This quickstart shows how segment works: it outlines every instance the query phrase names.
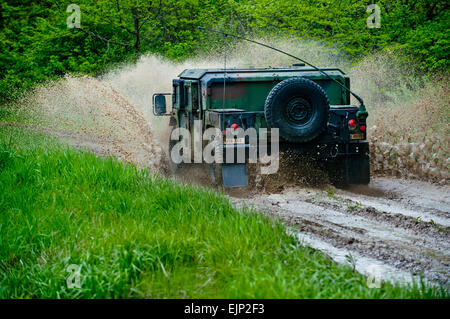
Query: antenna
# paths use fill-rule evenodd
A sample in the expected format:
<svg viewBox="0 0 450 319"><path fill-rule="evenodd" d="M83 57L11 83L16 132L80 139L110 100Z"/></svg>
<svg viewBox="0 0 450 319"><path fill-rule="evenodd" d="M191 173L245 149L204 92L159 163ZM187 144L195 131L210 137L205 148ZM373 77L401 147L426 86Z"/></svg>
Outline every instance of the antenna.
<svg viewBox="0 0 450 319"><path fill-rule="evenodd" d="M226 84L227 66L227 52L225 49L224 58L224 74L223 91L223 96L222 107L224 110L225 106L226 90Z"/></svg>
<svg viewBox="0 0 450 319"><path fill-rule="evenodd" d="M360 104L359 110L357 114L358 119L366 120L368 114L365 107L363 99L344 85L332 77L322 70L308 62L298 57L286 52L279 49L260 42L256 41L236 35L220 31L207 28L198 25L198 29L211 32L220 34L226 37L230 36L239 39L243 40L263 46L281 53L298 60L310 66L327 77L328 78L336 83L347 91L351 94L357 99Z"/></svg>

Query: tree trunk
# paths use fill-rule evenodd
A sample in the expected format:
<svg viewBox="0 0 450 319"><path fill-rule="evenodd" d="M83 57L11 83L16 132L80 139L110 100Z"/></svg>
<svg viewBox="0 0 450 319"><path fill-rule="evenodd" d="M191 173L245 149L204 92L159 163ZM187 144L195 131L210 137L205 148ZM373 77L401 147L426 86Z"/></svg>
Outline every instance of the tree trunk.
<svg viewBox="0 0 450 319"><path fill-rule="evenodd" d="M139 20L139 16L137 11L136 8L132 7L131 10L133 17L134 24L135 40L135 45L134 45L136 52L139 52L140 46L140 39Z"/></svg>

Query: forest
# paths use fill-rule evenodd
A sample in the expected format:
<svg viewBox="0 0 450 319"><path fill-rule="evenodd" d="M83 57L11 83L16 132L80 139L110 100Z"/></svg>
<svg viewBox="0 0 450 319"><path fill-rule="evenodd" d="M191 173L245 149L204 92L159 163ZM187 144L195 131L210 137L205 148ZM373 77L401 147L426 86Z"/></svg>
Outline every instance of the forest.
<svg viewBox="0 0 450 319"><path fill-rule="evenodd" d="M1 4L0 35L0 96L2 103L13 99L24 90L51 79L55 79L66 74L79 74L98 75L115 65L136 60L139 56L149 53L156 54L174 61L182 61L201 52L219 51L232 40L214 36L197 31L199 25L258 39L288 38L313 39L321 42L334 52L356 62L369 53L384 51L393 52L414 63L425 73L446 73L449 67L449 28L450 24L449 3L443 0L381 0L375 2L379 10L379 27L367 27L374 11L367 7L375 1L349 0L151 0L144 1L130 0L83 0L57 1L3 0Z"/></svg>

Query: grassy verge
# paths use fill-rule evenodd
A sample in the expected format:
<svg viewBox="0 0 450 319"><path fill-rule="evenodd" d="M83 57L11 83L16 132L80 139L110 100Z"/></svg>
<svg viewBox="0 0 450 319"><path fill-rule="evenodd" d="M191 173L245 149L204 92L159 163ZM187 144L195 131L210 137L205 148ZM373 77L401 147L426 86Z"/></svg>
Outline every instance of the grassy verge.
<svg viewBox="0 0 450 319"><path fill-rule="evenodd" d="M181 185L112 159L102 159L91 154L71 149L48 137L22 128L0 127L0 298L164 298L399 298L448 297L445 292L419 284L413 287L397 287L386 283L379 289L369 289L366 284L367 279L346 266L336 264L319 252L302 246L286 233L283 225L250 211L239 212L233 208L225 197L212 191L196 187ZM73 264L81 266L81 288L69 288L66 283L68 266Z"/></svg>

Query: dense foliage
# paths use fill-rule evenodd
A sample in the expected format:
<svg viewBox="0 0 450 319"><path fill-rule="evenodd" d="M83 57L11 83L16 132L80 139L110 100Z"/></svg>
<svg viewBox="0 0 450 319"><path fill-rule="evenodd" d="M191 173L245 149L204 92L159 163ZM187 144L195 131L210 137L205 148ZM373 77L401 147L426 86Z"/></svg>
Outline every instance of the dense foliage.
<svg viewBox="0 0 450 319"><path fill-rule="evenodd" d="M116 63L134 59L140 54L148 52L157 53L172 59L183 59L202 50L220 45L224 41L198 31L195 26L202 25L252 36L292 36L320 39L353 58L357 58L374 50L402 50L418 61L425 70L447 71L449 66L449 40L448 33L450 21L449 4L444 0L389 0L375 1L381 7L381 28L368 28L366 22L371 12L367 12L367 6L374 1L350 0L147 0L66 0L58 1L2 0L0 26L0 99L11 98L12 93L40 82L69 73L95 74ZM67 28L67 20L74 12L67 12L68 5L75 2L80 7L81 19L80 28Z"/></svg>

